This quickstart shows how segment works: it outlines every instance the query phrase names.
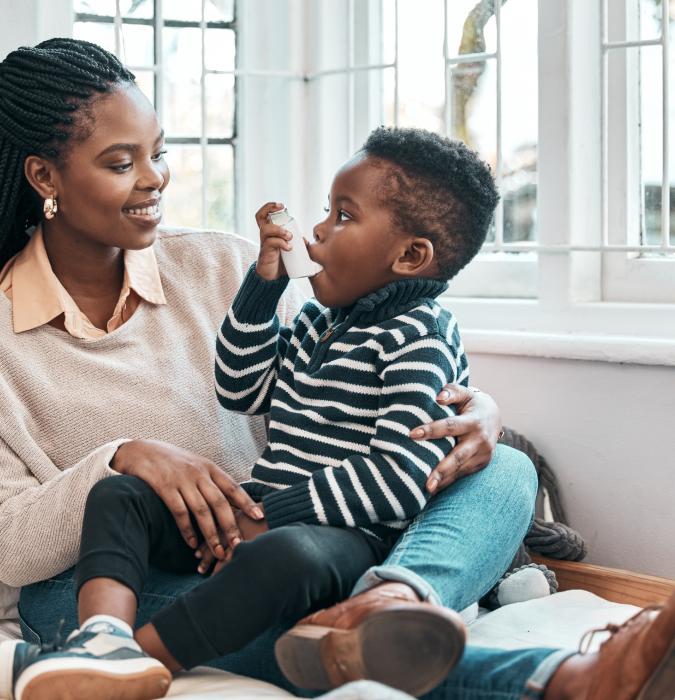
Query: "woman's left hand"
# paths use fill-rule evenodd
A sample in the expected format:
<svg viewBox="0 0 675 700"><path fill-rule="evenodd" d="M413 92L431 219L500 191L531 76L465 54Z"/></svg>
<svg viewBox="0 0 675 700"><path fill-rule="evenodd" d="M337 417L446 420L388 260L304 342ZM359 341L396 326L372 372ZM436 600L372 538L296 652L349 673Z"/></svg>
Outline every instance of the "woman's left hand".
<svg viewBox="0 0 675 700"><path fill-rule="evenodd" d="M417 427L410 432L413 439L436 439L452 436L457 438L457 444L449 454L443 458L429 476L426 483L427 490L433 494L445 488L460 478L476 472L487 466L491 459L502 429L500 411L492 397L485 393L473 390L457 384L449 384L444 387L438 395L436 401L441 405L456 405L458 414Z"/></svg>

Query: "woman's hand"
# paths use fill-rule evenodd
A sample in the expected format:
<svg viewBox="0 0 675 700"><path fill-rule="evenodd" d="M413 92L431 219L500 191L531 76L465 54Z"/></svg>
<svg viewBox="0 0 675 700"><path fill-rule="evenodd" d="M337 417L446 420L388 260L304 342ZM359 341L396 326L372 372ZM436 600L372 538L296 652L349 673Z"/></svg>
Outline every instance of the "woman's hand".
<svg viewBox="0 0 675 700"><path fill-rule="evenodd" d="M197 549L195 553L195 557L200 560L197 570L199 574L206 574L216 562L211 575L215 574L227 563L231 560L234 550L233 546L228 548L223 559L217 560L214 555L204 542ZM265 519L255 520L242 511L236 510L235 515L242 537L244 541L249 541L269 530L267 523ZM262 506L259 505L262 511Z"/></svg>
<svg viewBox="0 0 675 700"><path fill-rule="evenodd" d="M234 547L243 538L232 505L246 513L252 521L264 519L263 512L237 483L213 462L208 459L168 443L152 440L136 440L121 444L111 462L111 468L120 473L136 476L149 484L170 510L185 541L192 549L197 547L199 538L193 527L190 515L194 516L206 544L216 558L221 559L225 557L226 549Z"/></svg>
<svg viewBox="0 0 675 700"><path fill-rule="evenodd" d="M427 490L432 494L445 488L460 478L476 472L485 467L491 459L502 429L500 412L496 402L487 394L455 384L449 384L444 387L438 395L436 401L441 405L453 405L457 407L458 414L413 429L410 436L416 439L433 439L453 436L457 438L457 444L449 454L443 458L431 473L426 483Z"/></svg>
<svg viewBox="0 0 675 700"><path fill-rule="evenodd" d="M270 213L283 209L283 203L268 202L259 209L255 216L260 233L260 249L256 267L257 274L265 280L274 280L286 274L281 255L281 250L291 250L292 246L290 242L292 234L282 227L271 223L268 218Z"/></svg>

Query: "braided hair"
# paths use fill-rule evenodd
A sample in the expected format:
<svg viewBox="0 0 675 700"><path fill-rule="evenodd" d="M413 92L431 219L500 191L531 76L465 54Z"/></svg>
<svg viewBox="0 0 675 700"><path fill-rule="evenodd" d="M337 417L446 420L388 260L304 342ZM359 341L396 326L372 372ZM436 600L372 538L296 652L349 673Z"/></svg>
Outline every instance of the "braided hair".
<svg viewBox="0 0 675 700"><path fill-rule="evenodd" d="M22 47L10 53L0 64L0 268L28 243L27 228L37 224L42 217L40 200L24 175L24 163L27 155L37 155L62 163L66 160L68 144L86 139L90 132L92 119L90 109L96 99L121 84L134 82L135 76L125 68L115 56L93 43L65 38L55 38L43 42L34 47Z"/></svg>

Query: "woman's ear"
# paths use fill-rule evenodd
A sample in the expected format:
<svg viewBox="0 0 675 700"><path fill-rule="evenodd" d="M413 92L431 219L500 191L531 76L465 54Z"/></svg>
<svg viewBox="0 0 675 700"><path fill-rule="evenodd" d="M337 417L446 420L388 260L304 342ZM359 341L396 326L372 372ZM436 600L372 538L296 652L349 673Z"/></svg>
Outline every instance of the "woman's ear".
<svg viewBox="0 0 675 700"><path fill-rule="evenodd" d="M57 182L58 178L54 165L46 159L35 155L30 155L26 157L24 165L24 173L29 183L42 199L55 196L58 192Z"/></svg>
<svg viewBox="0 0 675 700"><path fill-rule="evenodd" d="M432 242L428 238L418 237L408 241L406 246L399 256L394 262L392 266L392 271L400 276L409 277L421 276L426 271L427 273L434 259L434 250Z"/></svg>

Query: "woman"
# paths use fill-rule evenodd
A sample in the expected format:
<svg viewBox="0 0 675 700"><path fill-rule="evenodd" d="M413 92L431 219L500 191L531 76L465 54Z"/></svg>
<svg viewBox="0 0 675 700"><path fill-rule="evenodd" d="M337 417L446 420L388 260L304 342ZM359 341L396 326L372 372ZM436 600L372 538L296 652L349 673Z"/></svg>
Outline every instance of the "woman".
<svg viewBox="0 0 675 700"><path fill-rule="evenodd" d="M83 508L89 489L104 477L118 473L135 475L147 482L167 504L188 544L196 546L198 528L216 556L238 539L232 505L254 514L254 506L238 487L264 444L264 424L217 410L212 388L214 331L255 254L254 246L239 237L203 232L158 232L159 202L170 176L163 158L163 138L153 110L116 58L88 42L57 39L11 53L0 65L0 264L10 260L0 275L0 569L2 616L16 617L17 587L26 586L20 603L24 632L31 640L50 639L60 618L67 632L76 626L70 568L76 559ZM404 582L412 593L460 609L481 597L503 573L529 525L534 488L531 464L512 451L500 449L491 468L479 471L487 445L494 444L499 424L488 398L471 398L452 426L429 426L424 432L467 433L451 459L434 470L428 486L441 488L467 473L436 498L407 532L384 565L366 575L361 590L383 581ZM221 663L228 669L278 681L271 654L272 632ZM550 650L534 650L526 660L512 657L512 673L489 679L497 693L502 682L522 688L527 677L548 678L556 667ZM195 576L169 577L158 572L140 600L139 623L199 578ZM481 683L481 664L491 657L469 652L458 673ZM288 321L301 300L292 292L278 311ZM25 229L38 225L29 241ZM475 434L484 431L492 436L486 441Z"/></svg>

